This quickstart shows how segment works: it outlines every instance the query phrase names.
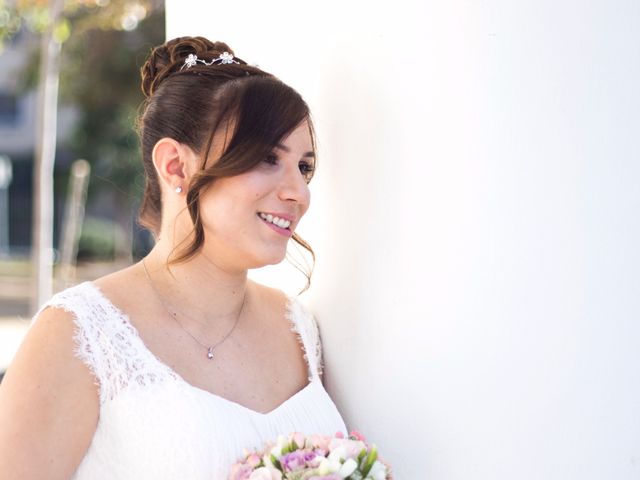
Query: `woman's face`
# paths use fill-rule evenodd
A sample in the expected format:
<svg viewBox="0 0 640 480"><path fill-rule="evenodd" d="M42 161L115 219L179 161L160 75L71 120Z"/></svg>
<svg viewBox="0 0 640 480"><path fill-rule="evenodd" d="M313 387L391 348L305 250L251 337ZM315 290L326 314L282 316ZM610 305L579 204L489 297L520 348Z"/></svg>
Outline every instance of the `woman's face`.
<svg viewBox="0 0 640 480"><path fill-rule="evenodd" d="M308 123L305 121L287 137L282 142L270 155L251 170L236 176L217 179L200 197L200 212L205 235L203 253L220 267L230 270L256 268L281 262L285 257L287 244L299 222L308 209L310 202L310 193L307 182L315 162Z"/></svg>

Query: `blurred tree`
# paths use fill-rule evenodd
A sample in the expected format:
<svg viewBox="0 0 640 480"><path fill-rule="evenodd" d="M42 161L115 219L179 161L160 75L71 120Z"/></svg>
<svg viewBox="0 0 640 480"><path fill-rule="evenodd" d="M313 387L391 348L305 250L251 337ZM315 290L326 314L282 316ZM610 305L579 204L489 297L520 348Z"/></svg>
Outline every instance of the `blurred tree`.
<svg viewBox="0 0 640 480"><path fill-rule="evenodd" d="M54 21L54 36L61 43L65 42L71 35L80 35L87 31L96 29L105 30L121 30L130 31L136 29L139 23L153 12L164 9L164 0L65 0L62 4L62 11L60 15L53 14L51 0L0 0L0 48L14 35L23 29L39 34L46 32Z"/></svg>
<svg viewBox="0 0 640 480"><path fill-rule="evenodd" d="M63 81L63 89L71 96L79 94L72 102L79 106L88 101L88 112L83 113L75 143L77 154L96 164L98 174L106 169L114 184L130 185L135 175L132 171L136 155L130 127L133 123L135 105L126 102L136 98L128 95L117 77L125 71L126 58L137 59L131 50L135 42L117 42L125 37L116 34L134 31L142 21L163 9L164 3L160 0L18 0L11 2L0 0L0 46L22 29L41 35L40 62L27 62L28 66L39 64L38 141L36 152L34 175L33 261L36 280L32 305L32 311L52 294L51 284L53 256L53 169L56 135L57 100L61 59L61 45L66 42L63 71L71 72ZM129 212L136 189L126 188L122 190L124 207L114 210ZM146 31L164 37L163 28L156 27ZM163 38L148 39L150 45L161 43ZM111 47L105 51L104 39L111 40L106 44ZM108 59L112 54L117 59L112 62ZM128 73L127 78L138 78ZM128 217L119 221L130 222ZM134 67L126 72L136 72ZM126 231L132 230L128 224Z"/></svg>
<svg viewBox="0 0 640 480"><path fill-rule="evenodd" d="M164 42L164 11L156 10L131 31L121 30L92 30L80 35L72 36L65 45L61 71L61 98L78 106L80 116L71 145L74 157L87 159L92 163L93 175L89 193L90 200L106 192L113 194L115 220L126 234L116 246L115 255L131 257L132 235L132 213L141 196L144 183L137 136L134 127L138 110L144 98L141 91L139 70L152 47Z"/></svg>

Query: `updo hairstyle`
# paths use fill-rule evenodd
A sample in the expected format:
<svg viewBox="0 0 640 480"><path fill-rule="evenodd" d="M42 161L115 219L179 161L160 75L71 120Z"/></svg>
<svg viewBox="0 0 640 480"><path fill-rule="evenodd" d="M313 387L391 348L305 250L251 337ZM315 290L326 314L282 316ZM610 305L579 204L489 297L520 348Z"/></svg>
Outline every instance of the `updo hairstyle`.
<svg viewBox="0 0 640 480"><path fill-rule="evenodd" d="M209 62L224 52L235 53L226 43L210 41L202 37L179 37L153 49L141 70L143 92L146 98L137 122L146 179L145 188L139 215L140 224L151 231L157 239L160 231L162 214L162 201L159 181L152 159L153 148L160 139L167 137L188 146L201 157L201 169L193 177L187 188L187 207L194 226L193 235L170 263L184 261L196 254L204 242L204 232L199 213L199 195L218 178L235 176L251 169L264 160L282 140L304 121L308 120L314 152L316 148L314 131L308 106L299 93L272 75L234 56L238 63L206 65L199 63L183 69L189 53ZM221 157L210 166L206 166L215 132L232 124L234 129L233 136L225 145ZM309 244L294 232L292 239L311 253L315 264L315 255ZM312 173L306 180L311 181Z"/></svg>

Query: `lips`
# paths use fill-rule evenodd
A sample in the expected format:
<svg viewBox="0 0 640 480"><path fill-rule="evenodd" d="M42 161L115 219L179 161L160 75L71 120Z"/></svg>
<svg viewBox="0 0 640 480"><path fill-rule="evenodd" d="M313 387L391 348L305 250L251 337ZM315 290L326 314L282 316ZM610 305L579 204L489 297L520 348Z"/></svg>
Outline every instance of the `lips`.
<svg viewBox="0 0 640 480"><path fill-rule="evenodd" d="M295 221L295 216L286 213L276 212L258 212L258 216L264 221L270 224L277 226L282 229L287 229L288 231Z"/></svg>
<svg viewBox="0 0 640 480"><path fill-rule="evenodd" d="M264 225L277 233L287 238L293 237L293 231L289 228L294 225L288 220L279 217L275 217L271 214L260 212L256 215L261 220ZM274 221L278 223L273 223ZM271 217L271 220L268 219Z"/></svg>

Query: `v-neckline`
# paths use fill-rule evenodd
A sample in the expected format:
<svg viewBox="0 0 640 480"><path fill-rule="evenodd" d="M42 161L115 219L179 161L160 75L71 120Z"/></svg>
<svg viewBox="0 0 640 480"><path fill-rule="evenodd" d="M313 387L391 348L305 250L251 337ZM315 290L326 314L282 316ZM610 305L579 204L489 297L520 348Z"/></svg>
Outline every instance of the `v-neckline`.
<svg viewBox="0 0 640 480"><path fill-rule="evenodd" d="M285 320L295 329L294 333L302 347L309 380L306 386L299 390L272 409L267 412L262 412L252 409L237 402L226 398L202 388L196 386L190 383L171 367L163 361L147 347L138 330L131 321L128 315L113 303L102 291L98 285L91 281L86 282L99 297L103 302L107 304L130 329L134 337L139 343L143 350L163 369L181 384L192 390L204 395L208 398L230 405L254 415L265 417L270 416L298 397L302 395L313 386L315 379L309 361L307 344L301 332L300 326L294 312L293 304L296 300L292 297L285 294L287 299L285 306Z"/></svg>

